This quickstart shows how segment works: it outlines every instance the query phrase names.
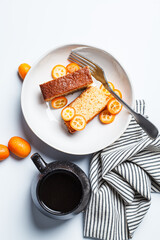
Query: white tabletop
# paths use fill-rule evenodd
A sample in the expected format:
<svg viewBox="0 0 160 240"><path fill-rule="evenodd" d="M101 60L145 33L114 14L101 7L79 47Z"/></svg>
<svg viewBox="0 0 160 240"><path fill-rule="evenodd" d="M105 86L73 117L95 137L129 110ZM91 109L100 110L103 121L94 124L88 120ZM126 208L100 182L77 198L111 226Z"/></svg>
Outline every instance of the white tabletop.
<svg viewBox="0 0 160 240"><path fill-rule="evenodd" d="M73 156L64 154L49 147L35 136L26 123L22 115L20 103L20 99L22 83L17 74L17 68L22 62L26 62L31 65L43 54L47 51L59 45L74 43L79 43L91 45L99 47L110 53L119 61L126 71L132 83L134 90L136 99L145 99L147 107L147 113L150 119L160 129L159 113L160 111L159 101L160 95L160 69L159 65L160 47L160 1L152 0L131 1L123 0L119 1L113 0L103 0L99 1L95 0L85 0L77 1L73 0L63 1L45 0L30 0L26 1L18 0L0 0L0 27L1 33L0 56L0 143L7 145L9 139L13 136L20 136L26 139L31 143L32 149L31 153L39 152L48 163L55 159L67 159L72 161L77 164L88 174L90 156ZM83 240L83 230L82 213L69 221L59 222L54 221L44 216L36 209L32 203L30 195L30 186L33 176L38 173L29 157L21 160L17 160L12 156L0 163L0 239L5 240L51 240L55 239L64 240ZM156 194L152 194L152 204L142 223L136 231L133 240L151 239L158 240L160 235L160 195Z"/></svg>

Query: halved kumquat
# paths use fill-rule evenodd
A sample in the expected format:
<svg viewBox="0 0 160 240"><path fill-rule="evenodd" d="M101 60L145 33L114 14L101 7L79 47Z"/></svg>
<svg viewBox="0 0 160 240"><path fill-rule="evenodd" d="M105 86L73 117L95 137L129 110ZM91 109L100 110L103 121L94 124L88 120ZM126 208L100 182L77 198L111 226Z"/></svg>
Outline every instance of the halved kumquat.
<svg viewBox="0 0 160 240"><path fill-rule="evenodd" d="M109 101L112 97L112 95L108 95L110 96L106 96L107 104Z"/></svg>
<svg viewBox="0 0 160 240"><path fill-rule="evenodd" d="M64 107L67 103L67 98L62 96L63 97L59 97L55 98L51 101L51 105L54 109L58 109Z"/></svg>
<svg viewBox="0 0 160 240"><path fill-rule="evenodd" d="M68 73L71 73L76 71L80 69L79 65L75 63L71 63L67 65L66 68Z"/></svg>
<svg viewBox="0 0 160 240"><path fill-rule="evenodd" d="M86 125L86 121L84 117L81 115L75 115L70 122L70 126L75 130L78 131L80 131L84 129Z"/></svg>
<svg viewBox="0 0 160 240"><path fill-rule="evenodd" d="M73 107L67 106L69 107L66 107L62 110L61 115L63 120L65 121L69 121L74 117L75 113L75 109Z"/></svg>
<svg viewBox="0 0 160 240"><path fill-rule="evenodd" d="M115 118L115 115L108 113L110 112L106 109L102 111L99 116L100 121L105 124L108 124L113 122Z"/></svg>
<svg viewBox="0 0 160 240"><path fill-rule="evenodd" d="M114 89L114 92L121 98L122 98L122 94L120 90L116 89Z"/></svg>
<svg viewBox="0 0 160 240"><path fill-rule="evenodd" d="M111 98L107 104L107 108L110 113L114 115L118 114L121 110L122 108L122 104L119 103L115 98Z"/></svg>
<svg viewBox="0 0 160 240"><path fill-rule="evenodd" d="M116 89L115 88L112 82L108 82L109 85L112 90Z"/></svg>
<svg viewBox="0 0 160 240"><path fill-rule="evenodd" d="M101 84L100 89L108 96L112 95L111 94L104 86L105 85ZM113 83L109 82L108 83L109 85L112 90L114 91L114 87Z"/></svg>
<svg viewBox="0 0 160 240"><path fill-rule="evenodd" d="M57 65L53 67L51 74L54 79L61 77L67 74L67 71L65 66L61 65Z"/></svg>
<svg viewBox="0 0 160 240"><path fill-rule="evenodd" d="M111 95L108 91L104 86L105 85L101 84L100 89L107 95L105 96L110 96Z"/></svg>

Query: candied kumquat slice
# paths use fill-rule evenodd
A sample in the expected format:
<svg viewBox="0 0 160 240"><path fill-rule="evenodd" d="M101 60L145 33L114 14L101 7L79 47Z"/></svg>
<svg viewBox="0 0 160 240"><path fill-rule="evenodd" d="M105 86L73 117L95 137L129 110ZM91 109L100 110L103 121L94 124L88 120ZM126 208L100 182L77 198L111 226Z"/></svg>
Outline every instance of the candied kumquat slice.
<svg viewBox="0 0 160 240"><path fill-rule="evenodd" d="M105 85L101 84L100 89L108 96L112 95L111 94L104 86ZM112 90L114 91L114 87L113 83L109 82L108 83L109 85Z"/></svg>
<svg viewBox="0 0 160 240"><path fill-rule="evenodd" d="M56 109L58 109L64 107L67 103L67 99L64 97L58 97L54 99L51 101L51 106Z"/></svg>
<svg viewBox="0 0 160 240"><path fill-rule="evenodd" d="M66 68L68 73L71 73L76 71L80 69L79 65L75 63L71 63L67 65Z"/></svg>
<svg viewBox="0 0 160 240"><path fill-rule="evenodd" d="M118 114L121 110L122 108L122 104L121 104L114 98L112 98L112 100L111 98L107 104L107 108L110 113L114 115Z"/></svg>
<svg viewBox="0 0 160 240"><path fill-rule="evenodd" d="M86 125L86 121L84 117L80 115L75 115L70 122L70 125L74 130L79 131L83 130L84 129Z"/></svg>
<svg viewBox="0 0 160 240"><path fill-rule="evenodd" d="M102 111L99 116L100 121L105 124L108 124L113 122L115 118L115 115L110 114L108 110L106 109Z"/></svg>
<svg viewBox="0 0 160 240"><path fill-rule="evenodd" d="M108 95L110 96L106 96L107 104L112 97L113 99L112 95Z"/></svg>
<svg viewBox="0 0 160 240"><path fill-rule="evenodd" d="M112 90L114 91L115 88L112 82L108 82L109 85Z"/></svg>
<svg viewBox="0 0 160 240"><path fill-rule="evenodd" d="M69 121L74 117L75 113L75 109L71 107L67 106L69 107L66 107L62 110L61 115L63 120L65 121Z"/></svg>
<svg viewBox="0 0 160 240"><path fill-rule="evenodd" d="M67 71L65 66L61 65L58 65L54 66L54 68L52 70L51 74L54 79L61 77L67 74Z"/></svg>
<svg viewBox="0 0 160 240"><path fill-rule="evenodd" d="M114 89L114 92L121 98L122 98L122 94L120 90L116 89Z"/></svg>

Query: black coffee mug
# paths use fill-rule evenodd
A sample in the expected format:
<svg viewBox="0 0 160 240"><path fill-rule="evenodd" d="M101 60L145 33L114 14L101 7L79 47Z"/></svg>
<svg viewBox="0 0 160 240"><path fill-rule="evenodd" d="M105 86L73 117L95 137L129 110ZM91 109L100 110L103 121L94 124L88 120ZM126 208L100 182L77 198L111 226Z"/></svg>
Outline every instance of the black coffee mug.
<svg viewBox="0 0 160 240"><path fill-rule="evenodd" d="M89 180L84 172L76 165L71 162L67 161L57 161L47 164L37 152L30 157L40 172L33 180L31 187L31 193L33 201L39 210L44 214L52 218L57 219L65 220L71 218L75 215L83 211L86 207L89 201L90 197L90 193L91 189Z"/></svg>

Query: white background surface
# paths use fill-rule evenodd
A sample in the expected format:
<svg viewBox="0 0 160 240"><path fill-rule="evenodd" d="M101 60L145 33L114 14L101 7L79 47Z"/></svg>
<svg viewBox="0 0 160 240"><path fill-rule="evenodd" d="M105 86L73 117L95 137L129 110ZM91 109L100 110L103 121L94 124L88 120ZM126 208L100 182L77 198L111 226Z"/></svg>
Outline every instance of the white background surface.
<svg viewBox="0 0 160 240"><path fill-rule="evenodd" d="M20 136L28 140L32 146L32 153L38 151L48 163L54 159L66 159L74 161L87 173L89 164L90 156L71 156L57 151L49 147L37 138L31 131L26 124L21 112L20 99L22 82L17 75L17 68L22 62L26 62L32 65L34 61L47 51L59 45L65 44L76 43L88 44L102 48L112 54L121 64L128 74L132 82L136 98L146 99L147 113L151 119L160 130L160 123L159 119L160 111L159 101L160 77L160 63L159 59L160 53L160 1L152 0L136 1L92 0L83 0L79 1L71 0L66 1L42 0L29 1L15 0L1 0L0 3L0 73L0 144L7 144L11 136ZM56 222L44 216L33 206L30 196L30 186L33 176L38 172L28 157L22 160L18 160L11 155L8 159L0 163L0 239L5 240L51 240L55 239L64 240L79 240L83 239L82 226L82 214L69 221L63 222ZM135 233L133 240L151 239L160 240L160 195L156 194L152 194L152 203L148 212L140 226Z"/></svg>

